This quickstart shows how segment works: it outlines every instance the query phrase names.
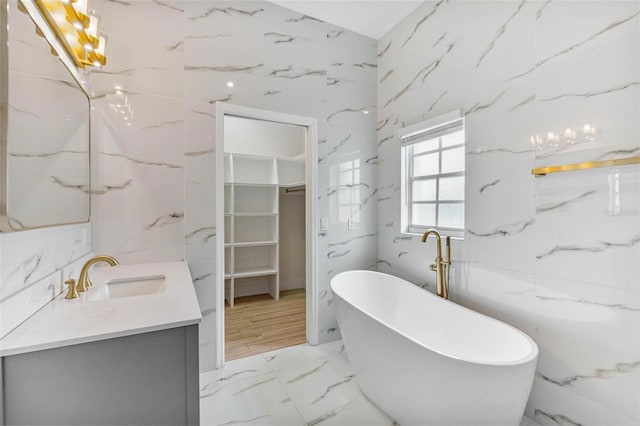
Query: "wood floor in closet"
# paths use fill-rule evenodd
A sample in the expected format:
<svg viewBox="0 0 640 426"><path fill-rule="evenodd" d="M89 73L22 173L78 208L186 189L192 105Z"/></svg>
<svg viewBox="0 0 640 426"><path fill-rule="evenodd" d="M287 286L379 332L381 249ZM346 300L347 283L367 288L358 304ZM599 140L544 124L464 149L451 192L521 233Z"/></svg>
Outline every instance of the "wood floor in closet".
<svg viewBox="0 0 640 426"><path fill-rule="evenodd" d="M249 356L285 347L306 343L306 314L305 289L280 291L280 300L275 300L269 294L236 298L234 307L225 306L225 361Z"/></svg>

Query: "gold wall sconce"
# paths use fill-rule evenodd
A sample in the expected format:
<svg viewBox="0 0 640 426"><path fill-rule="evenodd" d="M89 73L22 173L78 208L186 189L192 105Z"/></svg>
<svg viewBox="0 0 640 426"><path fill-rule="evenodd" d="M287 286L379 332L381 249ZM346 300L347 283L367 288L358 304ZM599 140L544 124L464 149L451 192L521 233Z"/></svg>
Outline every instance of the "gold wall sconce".
<svg viewBox="0 0 640 426"><path fill-rule="evenodd" d="M32 0L64 49L76 66L83 69L87 66L100 68L106 65L105 49L107 40L107 36L99 31L100 17L94 10L89 9L88 0Z"/></svg>

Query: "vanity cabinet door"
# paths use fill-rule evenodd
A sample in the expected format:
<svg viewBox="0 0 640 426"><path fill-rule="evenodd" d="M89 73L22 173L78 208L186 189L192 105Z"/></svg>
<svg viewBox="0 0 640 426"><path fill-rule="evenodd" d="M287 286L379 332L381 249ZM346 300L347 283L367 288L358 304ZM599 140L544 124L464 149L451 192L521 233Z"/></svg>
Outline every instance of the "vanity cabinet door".
<svg viewBox="0 0 640 426"><path fill-rule="evenodd" d="M4 414L4 424L57 425L182 425L199 423L198 372L198 336L197 325L189 326L16 355L3 358Z"/></svg>

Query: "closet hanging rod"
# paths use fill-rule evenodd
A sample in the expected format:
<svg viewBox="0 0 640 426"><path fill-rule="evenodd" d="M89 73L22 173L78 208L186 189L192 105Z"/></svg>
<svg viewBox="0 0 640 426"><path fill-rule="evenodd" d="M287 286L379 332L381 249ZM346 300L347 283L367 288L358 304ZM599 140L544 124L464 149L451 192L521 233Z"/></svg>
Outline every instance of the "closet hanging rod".
<svg viewBox="0 0 640 426"><path fill-rule="evenodd" d="M285 193L301 192L306 190L304 186L302 187L294 189L286 188L285 189Z"/></svg>

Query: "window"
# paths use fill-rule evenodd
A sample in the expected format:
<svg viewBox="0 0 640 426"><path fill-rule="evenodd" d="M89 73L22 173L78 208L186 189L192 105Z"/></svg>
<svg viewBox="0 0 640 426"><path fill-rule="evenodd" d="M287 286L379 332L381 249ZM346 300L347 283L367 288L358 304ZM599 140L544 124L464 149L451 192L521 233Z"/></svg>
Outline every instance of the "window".
<svg viewBox="0 0 640 426"><path fill-rule="evenodd" d="M464 232L465 188L465 146L464 119L458 111L415 125L400 130L402 160L402 233L423 233L426 229L431 228L447 231L449 235L463 237Z"/></svg>

